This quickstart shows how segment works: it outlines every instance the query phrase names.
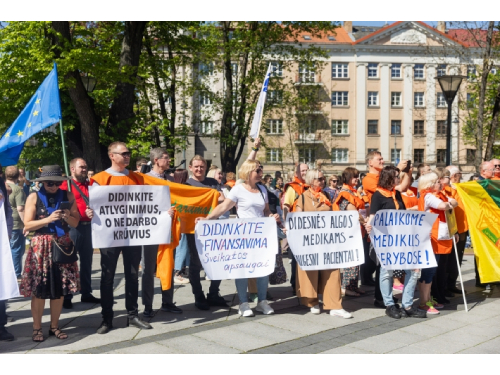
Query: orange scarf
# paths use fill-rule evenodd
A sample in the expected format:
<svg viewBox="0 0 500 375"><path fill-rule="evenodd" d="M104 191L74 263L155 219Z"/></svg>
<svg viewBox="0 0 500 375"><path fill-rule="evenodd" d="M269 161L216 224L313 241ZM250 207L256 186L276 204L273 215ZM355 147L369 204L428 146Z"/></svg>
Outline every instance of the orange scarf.
<svg viewBox="0 0 500 375"><path fill-rule="evenodd" d="M392 197L393 200L396 208L398 211L399 207L399 204L396 199L396 189L388 190L381 187L378 187L376 191L380 192L383 196L387 198Z"/></svg>
<svg viewBox="0 0 500 375"><path fill-rule="evenodd" d="M314 198L318 201L318 205L322 205L320 204L322 203L330 207L332 206L331 202L327 198L322 192L321 188L317 187L318 188L311 186L309 189L310 192Z"/></svg>

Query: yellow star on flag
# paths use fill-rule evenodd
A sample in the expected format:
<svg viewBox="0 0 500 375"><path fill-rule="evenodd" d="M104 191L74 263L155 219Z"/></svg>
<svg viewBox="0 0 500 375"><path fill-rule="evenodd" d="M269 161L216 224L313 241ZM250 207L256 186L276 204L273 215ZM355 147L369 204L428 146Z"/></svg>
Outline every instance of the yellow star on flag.
<svg viewBox="0 0 500 375"><path fill-rule="evenodd" d="M37 116L39 112L38 111L34 111L33 115L36 116Z"/></svg>
<svg viewBox="0 0 500 375"><path fill-rule="evenodd" d="M32 124L31 121L28 125L28 128L30 128Z"/></svg>
<svg viewBox="0 0 500 375"><path fill-rule="evenodd" d="M35 104L39 104L40 103L40 99L38 98L35 103Z"/></svg>
<svg viewBox="0 0 500 375"><path fill-rule="evenodd" d="M23 134L23 132L19 130L17 134L20 138Z"/></svg>
<svg viewBox="0 0 500 375"><path fill-rule="evenodd" d="M10 133L6 133L5 136L6 137L10 137Z"/></svg>

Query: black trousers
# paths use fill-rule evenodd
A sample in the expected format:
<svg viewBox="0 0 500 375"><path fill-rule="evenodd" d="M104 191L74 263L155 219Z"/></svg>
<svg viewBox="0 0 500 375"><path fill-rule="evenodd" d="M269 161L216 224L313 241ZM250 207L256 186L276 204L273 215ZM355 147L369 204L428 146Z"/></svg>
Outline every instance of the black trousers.
<svg viewBox="0 0 500 375"><path fill-rule="evenodd" d="M450 258L448 261L448 269L447 288L455 288L457 280L459 276L459 273L454 248L450 254ZM464 232L459 234L459 240L456 244L457 248L458 259L461 267L462 263L468 232Z"/></svg>
<svg viewBox="0 0 500 375"><path fill-rule="evenodd" d="M113 307L114 299L113 295L114 283L114 278L118 260L120 253L122 254L123 260L125 279L125 305L129 317L138 316L138 271L141 258L141 246L130 246L128 247L101 248L101 267L102 269L100 286L101 296L102 316L104 320L111 321L113 317Z"/></svg>
<svg viewBox="0 0 500 375"><path fill-rule="evenodd" d="M375 299L378 301L382 301L383 303L383 297L381 293L380 284L380 273L381 265L379 264L380 265L376 265L375 287Z"/></svg>
<svg viewBox="0 0 500 375"><path fill-rule="evenodd" d="M154 296L154 274L156 270L157 262L158 245L145 245L143 248L143 256L144 268L142 274L142 304L147 308L152 308ZM167 290L162 290L162 304L173 304L174 284L174 272L172 272L171 288ZM175 259L175 252L174 257Z"/></svg>
<svg viewBox="0 0 500 375"><path fill-rule="evenodd" d="M450 254L440 254L438 262L437 270L433 278L431 289L432 296L441 304L446 297L445 296L447 286L447 280L448 276L447 271L450 258Z"/></svg>
<svg viewBox="0 0 500 375"><path fill-rule="evenodd" d="M195 299L204 299L204 295L200 279L200 274L202 267L198 254L196 247L195 234L186 234L186 237L190 254L189 275L189 279ZM221 283L221 280L211 280L209 290L209 294L218 295L219 291L219 287Z"/></svg>
<svg viewBox="0 0 500 375"><path fill-rule="evenodd" d="M360 274L361 284L364 285L371 280L373 282L373 273L376 271L377 267L376 263L370 258L369 254L370 244L368 241L368 235L363 237L363 243L365 262L360 267Z"/></svg>
<svg viewBox="0 0 500 375"><path fill-rule="evenodd" d="M75 246L75 248L79 256L80 270L79 268L80 277L81 293L82 297L90 297L92 294L91 278L93 254L92 237L92 232L90 222L80 222L76 228L70 228L69 235ZM63 298L71 300L73 296L72 294L68 294Z"/></svg>
<svg viewBox="0 0 500 375"><path fill-rule="evenodd" d="M8 300L4 300L0 301L0 329L4 328L7 323L6 305L7 301Z"/></svg>

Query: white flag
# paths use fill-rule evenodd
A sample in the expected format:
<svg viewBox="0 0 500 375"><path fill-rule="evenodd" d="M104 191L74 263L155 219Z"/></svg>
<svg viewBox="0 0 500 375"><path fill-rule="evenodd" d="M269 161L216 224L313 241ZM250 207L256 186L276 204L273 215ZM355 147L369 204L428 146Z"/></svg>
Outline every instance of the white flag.
<svg viewBox="0 0 500 375"><path fill-rule="evenodd" d="M259 135L261 122L268 88L269 80L272 70L272 66L270 62L262 88L258 101L250 132L249 134L251 138L256 139Z"/></svg>
<svg viewBox="0 0 500 375"><path fill-rule="evenodd" d="M19 290L11 252L7 229L7 222L4 210L5 199L9 199L3 196L0 200L0 300L5 300L19 296ZM23 241L23 246L25 245Z"/></svg>

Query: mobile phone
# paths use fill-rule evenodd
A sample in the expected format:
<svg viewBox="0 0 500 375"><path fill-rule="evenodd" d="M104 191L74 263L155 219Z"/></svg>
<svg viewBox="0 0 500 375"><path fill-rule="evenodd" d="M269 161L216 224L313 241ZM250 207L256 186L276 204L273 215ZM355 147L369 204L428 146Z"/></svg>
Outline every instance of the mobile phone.
<svg viewBox="0 0 500 375"><path fill-rule="evenodd" d="M65 201L61 202L58 209L61 210L66 210L64 209L71 210L72 206L74 201Z"/></svg>
<svg viewBox="0 0 500 375"><path fill-rule="evenodd" d="M408 160L407 163L406 167L400 172L408 173L411 167L411 160Z"/></svg>

